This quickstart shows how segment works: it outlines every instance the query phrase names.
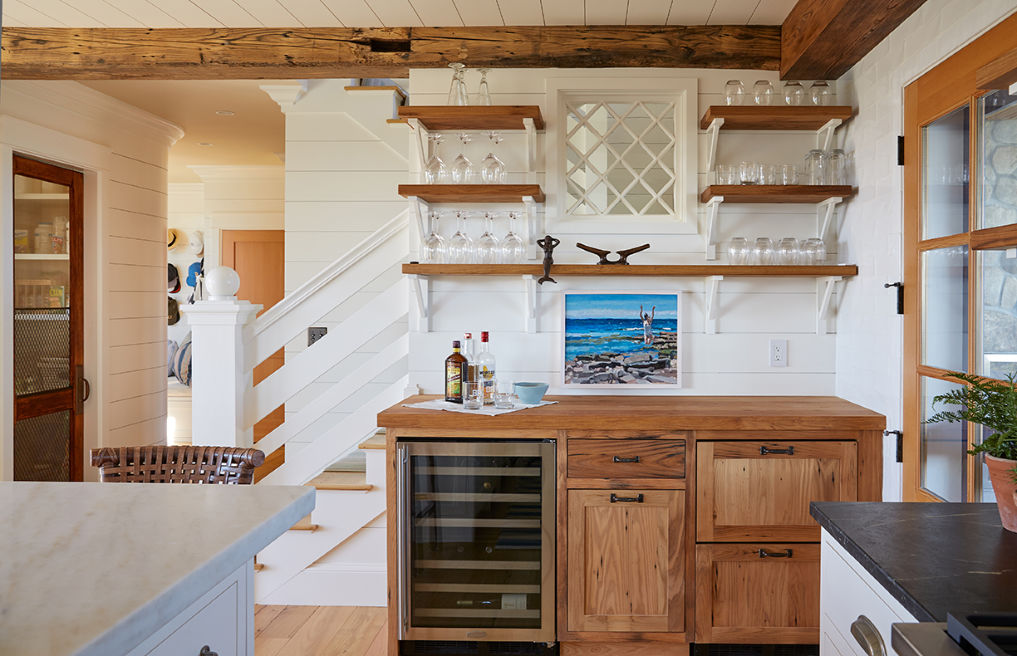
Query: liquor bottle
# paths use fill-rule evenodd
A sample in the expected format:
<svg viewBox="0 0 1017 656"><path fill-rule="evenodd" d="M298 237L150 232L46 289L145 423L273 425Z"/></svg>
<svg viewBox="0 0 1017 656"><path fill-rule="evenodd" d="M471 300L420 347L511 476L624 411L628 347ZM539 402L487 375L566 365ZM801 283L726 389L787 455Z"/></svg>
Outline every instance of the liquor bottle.
<svg viewBox="0 0 1017 656"><path fill-rule="evenodd" d="M476 362L480 381L482 384L484 404L494 404L495 366L495 359L489 348L489 334L486 330L481 333L481 349L476 358Z"/></svg>
<svg viewBox="0 0 1017 656"><path fill-rule="evenodd" d="M455 403L463 403L463 384L467 375L466 366L466 358L460 353L460 343L457 339L452 342L453 352L445 361L445 401Z"/></svg>
<svg viewBox="0 0 1017 656"><path fill-rule="evenodd" d="M462 351L467 360L467 376L465 381L470 382L474 382L478 380L475 345L474 339L471 332L464 333L463 347Z"/></svg>

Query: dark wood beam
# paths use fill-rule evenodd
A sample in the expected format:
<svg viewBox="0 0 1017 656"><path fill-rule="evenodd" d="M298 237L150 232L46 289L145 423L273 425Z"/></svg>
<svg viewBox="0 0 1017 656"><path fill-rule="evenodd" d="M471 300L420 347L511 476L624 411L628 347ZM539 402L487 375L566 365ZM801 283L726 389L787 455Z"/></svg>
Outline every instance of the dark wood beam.
<svg viewBox="0 0 1017 656"><path fill-rule="evenodd" d="M902 22L923 4L926 0L799 0L782 24L781 79L837 79L870 51Z"/></svg>
<svg viewBox="0 0 1017 656"><path fill-rule="evenodd" d="M978 89L987 90L1007 89L1017 81L1017 47L989 63L979 68L976 73L976 84Z"/></svg>
<svg viewBox="0 0 1017 656"><path fill-rule="evenodd" d="M2 71L4 79L152 79L404 77L411 68L435 68L459 61L471 67L634 67L713 68L778 70L780 58L780 26L526 26L518 27L394 28L343 28L103 29L3 27L2 39Z"/></svg>

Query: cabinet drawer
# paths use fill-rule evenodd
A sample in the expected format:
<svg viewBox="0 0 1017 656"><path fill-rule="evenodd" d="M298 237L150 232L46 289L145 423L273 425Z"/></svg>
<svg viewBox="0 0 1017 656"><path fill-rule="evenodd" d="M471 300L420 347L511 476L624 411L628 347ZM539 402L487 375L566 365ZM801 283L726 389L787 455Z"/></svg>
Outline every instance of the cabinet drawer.
<svg viewBox="0 0 1017 656"><path fill-rule="evenodd" d="M818 544L757 544L732 544L698 545L696 553L696 640L702 642L731 643L814 644L819 640L820 612L820 548Z"/></svg>
<svg viewBox="0 0 1017 656"><path fill-rule="evenodd" d="M820 527L809 514L809 502L814 501L855 501L857 497L856 443L852 441L724 441L720 442L699 442L697 446L697 540L702 541L819 541Z"/></svg>
<svg viewBox="0 0 1017 656"><path fill-rule="evenodd" d="M238 584L234 583L219 594L149 652L147 656L197 656L206 645L219 656L242 656L238 650Z"/></svg>
<svg viewBox="0 0 1017 656"><path fill-rule="evenodd" d="M686 444L684 439L645 440L641 439L568 439L567 475L571 478L685 478L685 454Z"/></svg>

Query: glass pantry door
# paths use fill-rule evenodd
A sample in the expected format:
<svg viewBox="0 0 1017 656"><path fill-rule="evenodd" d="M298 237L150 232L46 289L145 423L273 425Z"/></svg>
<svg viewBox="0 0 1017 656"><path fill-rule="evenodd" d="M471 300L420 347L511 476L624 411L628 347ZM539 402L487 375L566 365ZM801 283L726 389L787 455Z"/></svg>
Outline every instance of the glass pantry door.
<svg viewBox="0 0 1017 656"><path fill-rule="evenodd" d="M83 174L23 157L14 156L14 371L15 415L13 453L14 481L82 481L83 459L83 438L82 405L88 389L83 377L83 229Z"/></svg>

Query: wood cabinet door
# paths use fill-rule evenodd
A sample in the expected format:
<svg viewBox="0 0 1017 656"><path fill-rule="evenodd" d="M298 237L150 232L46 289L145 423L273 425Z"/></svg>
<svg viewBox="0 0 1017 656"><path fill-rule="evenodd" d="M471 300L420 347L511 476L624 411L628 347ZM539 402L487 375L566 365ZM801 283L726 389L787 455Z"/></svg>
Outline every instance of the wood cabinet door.
<svg viewBox="0 0 1017 656"><path fill-rule="evenodd" d="M814 501L857 501L857 449L854 441L813 441L809 442L775 441L721 441L697 443L697 540L701 542L720 541L820 541L820 528L809 513L809 502Z"/></svg>
<svg viewBox="0 0 1017 656"><path fill-rule="evenodd" d="M715 544L696 546L696 642L725 643L813 644L819 641L820 609L820 546L816 544Z"/></svg>
<svg viewBox="0 0 1017 656"><path fill-rule="evenodd" d="M655 632L684 632L685 598L683 552L685 491L671 490L568 490L567 545L568 631Z"/></svg>

